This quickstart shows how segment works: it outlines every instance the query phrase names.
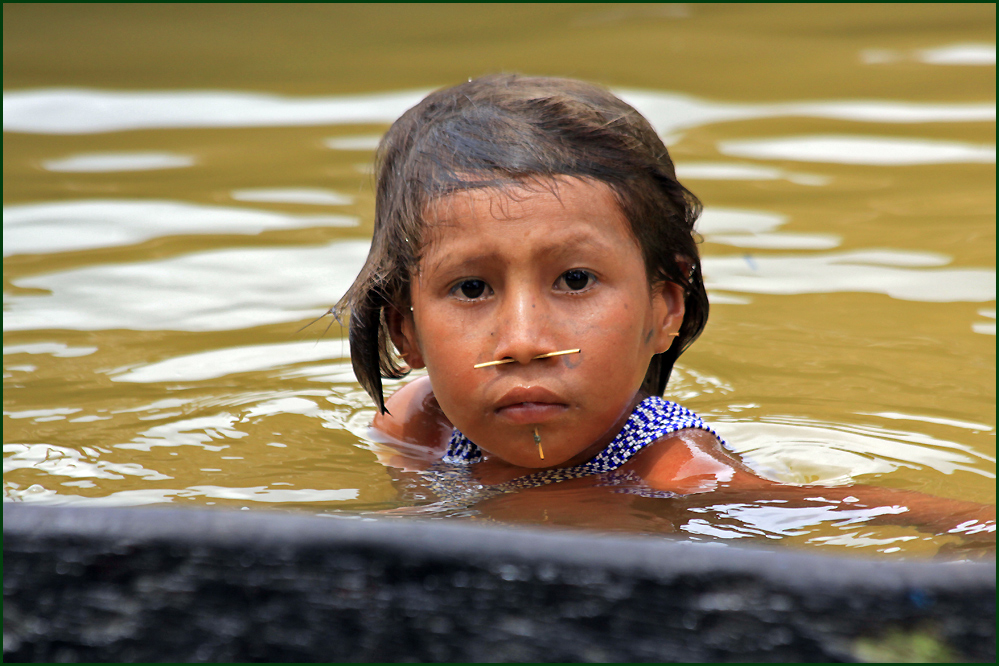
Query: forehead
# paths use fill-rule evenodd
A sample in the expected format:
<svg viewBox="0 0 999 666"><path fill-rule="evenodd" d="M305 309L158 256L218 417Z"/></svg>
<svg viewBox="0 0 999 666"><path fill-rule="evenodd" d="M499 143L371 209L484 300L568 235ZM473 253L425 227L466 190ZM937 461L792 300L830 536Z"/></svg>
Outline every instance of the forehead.
<svg viewBox="0 0 999 666"><path fill-rule="evenodd" d="M603 182L567 177L496 187L469 188L435 200L428 206L424 217L426 249L459 236L488 234L492 232L509 233L529 233L533 227L543 227L549 232L616 237L621 241L637 243L629 223L613 190Z"/></svg>

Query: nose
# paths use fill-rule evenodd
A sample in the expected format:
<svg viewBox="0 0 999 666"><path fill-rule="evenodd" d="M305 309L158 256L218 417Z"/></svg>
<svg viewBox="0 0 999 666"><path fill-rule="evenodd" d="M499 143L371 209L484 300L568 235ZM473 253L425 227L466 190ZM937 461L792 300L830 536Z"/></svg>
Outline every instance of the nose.
<svg viewBox="0 0 999 666"><path fill-rule="evenodd" d="M550 307L543 295L528 287L507 288L497 312L495 360L510 358L519 363L526 364L539 355L559 349L556 345L557 322L553 318Z"/></svg>

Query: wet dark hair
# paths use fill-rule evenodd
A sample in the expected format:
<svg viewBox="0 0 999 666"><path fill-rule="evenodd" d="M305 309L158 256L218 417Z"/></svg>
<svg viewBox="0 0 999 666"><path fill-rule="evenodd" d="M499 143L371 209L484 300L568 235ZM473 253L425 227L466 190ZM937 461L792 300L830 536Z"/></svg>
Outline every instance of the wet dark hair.
<svg viewBox="0 0 999 666"><path fill-rule="evenodd" d="M640 246L650 284L672 282L683 288L686 310L679 333L668 350L653 357L641 388L651 394L662 395L677 357L699 336L708 318L708 304L693 227L702 208L698 199L678 182L667 149L647 120L631 107L603 88L577 80L511 75L490 75L432 93L400 117L381 140L376 157L377 190L373 241L365 266L334 310L340 318L349 310L349 339L353 368L360 383L384 413L382 378L405 377L410 368L397 362L384 313L388 307L407 312L410 306L410 278L418 267L426 233L424 218L435 201L459 191L486 187L543 186L557 193L557 178L572 177L605 183L612 190Z"/></svg>

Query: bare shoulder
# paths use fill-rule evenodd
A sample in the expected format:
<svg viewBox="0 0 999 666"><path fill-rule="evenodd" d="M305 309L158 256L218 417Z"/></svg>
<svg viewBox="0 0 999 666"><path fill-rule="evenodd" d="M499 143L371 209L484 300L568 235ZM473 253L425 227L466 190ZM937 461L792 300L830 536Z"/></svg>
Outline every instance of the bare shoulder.
<svg viewBox="0 0 999 666"><path fill-rule="evenodd" d="M652 488L680 493L710 492L722 487L762 488L774 485L772 481L760 477L724 447L717 437L704 430L691 428L679 431L663 438L643 450L621 469L636 473Z"/></svg>
<svg viewBox="0 0 999 666"><path fill-rule="evenodd" d="M429 378L422 377L407 384L391 395L386 401L386 413L377 414L372 423L372 427L396 441L404 444L420 446L431 450L444 449L454 427L441 410L434 394Z"/></svg>

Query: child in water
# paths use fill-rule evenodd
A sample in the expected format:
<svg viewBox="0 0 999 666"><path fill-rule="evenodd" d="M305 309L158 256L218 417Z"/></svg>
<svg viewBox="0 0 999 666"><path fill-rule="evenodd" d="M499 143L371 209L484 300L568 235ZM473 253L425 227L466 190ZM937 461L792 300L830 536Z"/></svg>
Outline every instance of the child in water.
<svg viewBox="0 0 999 666"><path fill-rule="evenodd" d="M376 211L373 242L367 262L337 310L350 313L349 336L354 372L379 409L372 426L414 457L443 469L461 467L466 477L498 494L556 484L629 487L630 492L658 497L738 491L792 500L816 495L816 488L783 485L759 476L727 451L717 434L694 413L662 397L675 362L703 331L709 309L694 232L701 202L678 182L670 155L651 125L635 110L604 89L574 80L499 75L484 77L431 94L392 125L378 150ZM855 486L821 489L824 500L857 507L893 507L882 518L944 532L966 522L964 532L994 531L994 507L938 499L912 492ZM401 378L412 368L426 368L428 376L409 383L384 400L381 378Z"/></svg>

